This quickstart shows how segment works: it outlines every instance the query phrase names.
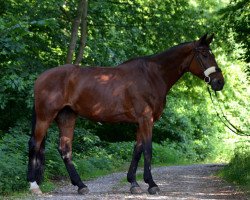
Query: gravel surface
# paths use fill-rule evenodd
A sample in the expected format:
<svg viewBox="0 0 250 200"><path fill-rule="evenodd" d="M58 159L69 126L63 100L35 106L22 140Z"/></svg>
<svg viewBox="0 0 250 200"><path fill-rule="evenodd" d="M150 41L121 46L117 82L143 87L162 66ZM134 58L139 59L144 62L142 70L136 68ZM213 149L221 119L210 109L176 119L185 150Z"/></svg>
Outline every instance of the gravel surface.
<svg viewBox="0 0 250 200"><path fill-rule="evenodd" d="M226 182L214 176L217 171L223 167L223 165L213 164L209 164L205 165L177 166L152 168L152 173L155 181L161 190L159 194L155 195L149 195L147 192L147 185L140 180L139 183L144 192L139 195L133 195L129 193L130 184L123 181L126 177L126 173L115 173L90 181L85 182L91 192L85 195L77 195L77 188L68 183L64 186L59 188L54 191L35 198L36 199L45 200L68 200L97 199L95 200L104 199L108 200L131 199L139 199L170 200L177 200L188 199L192 200L199 199L204 199L208 200L217 199L244 200L248 199L245 194Z"/></svg>

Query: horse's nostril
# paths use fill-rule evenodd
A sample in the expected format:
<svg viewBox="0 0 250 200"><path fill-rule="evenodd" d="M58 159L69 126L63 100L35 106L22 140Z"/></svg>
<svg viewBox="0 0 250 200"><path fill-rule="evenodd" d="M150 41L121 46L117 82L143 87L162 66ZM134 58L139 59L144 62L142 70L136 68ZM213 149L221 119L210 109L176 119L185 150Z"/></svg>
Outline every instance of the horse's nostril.
<svg viewBox="0 0 250 200"><path fill-rule="evenodd" d="M224 81L219 79L218 81L217 79L217 84L219 85L223 85L224 83Z"/></svg>
<svg viewBox="0 0 250 200"><path fill-rule="evenodd" d="M224 80L222 79L215 79L217 78L213 79L211 82L211 85L213 90L218 91L222 90L224 86Z"/></svg>

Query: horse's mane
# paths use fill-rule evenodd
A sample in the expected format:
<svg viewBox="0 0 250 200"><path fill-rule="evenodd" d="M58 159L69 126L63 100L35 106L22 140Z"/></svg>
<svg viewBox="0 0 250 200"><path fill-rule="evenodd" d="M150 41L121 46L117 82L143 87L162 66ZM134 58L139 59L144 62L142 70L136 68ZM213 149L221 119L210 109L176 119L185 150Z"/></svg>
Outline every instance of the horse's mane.
<svg viewBox="0 0 250 200"><path fill-rule="evenodd" d="M166 50L162 52L147 56L145 57L147 58L151 58L160 56L164 56L162 55L166 56L170 55L174 53L180 49L184 46L188 44L190 44L190 42L183 42L185 43L181 43L172 47L171 47Z"/></svg>
<svg viewBox="0 0 250 200"><path fill-rule="evenodd" d="M165 56L167 56L165 57L170 56L174 53L180 49L185 45L192 43L190 42L184 42L169 48L166 50L162 52L154 54L143 56L141 56L129 59L130 60L125 61L118 65L128 64L127 63L138 60L146 60L144 61L148 60L153 59L157 57Z"/></svg>

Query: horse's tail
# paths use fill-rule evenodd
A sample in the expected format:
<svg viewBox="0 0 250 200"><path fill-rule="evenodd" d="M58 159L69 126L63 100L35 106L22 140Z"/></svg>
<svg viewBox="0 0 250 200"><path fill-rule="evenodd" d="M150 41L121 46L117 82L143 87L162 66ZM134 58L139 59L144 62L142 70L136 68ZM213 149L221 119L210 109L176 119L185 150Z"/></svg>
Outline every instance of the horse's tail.
<svg viewBox="0 0 250 200"><path fill-rule="evenodd" d="M35 180L38 184L41 183L41 182L43 178L44 167L45 161L44 151L45 147L45 139L47 138L44 138L42 142L39 150L36 148L35 133L37 119L36 115L35 106L33 106L32 114L31 127L31 135L30 139L28 143L29 149L29 158L28 169L27 178L29 182L34 182Z"/></svg>

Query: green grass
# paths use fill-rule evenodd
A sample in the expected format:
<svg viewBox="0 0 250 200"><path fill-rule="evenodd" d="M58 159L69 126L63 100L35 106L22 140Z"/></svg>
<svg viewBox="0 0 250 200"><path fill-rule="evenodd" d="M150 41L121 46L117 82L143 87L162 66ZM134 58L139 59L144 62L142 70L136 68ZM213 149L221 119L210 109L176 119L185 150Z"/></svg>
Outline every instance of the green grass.
<svg viewBox="0 0 250 200"><path fill-rule="evenodd" d="M54 182L48 181L44 181L41 185L40 187L43 192L45 193L53 191L55 189L56 189L57 186L55 182L53 181Z"/></svg>
<svg viewBox="0 0 250 200"><path fill-rule="evenodd" d="M228 165L224 167L224 168L219 174L219 176L227 180L228 181L240 186L242 188L249 192L250 192L250 141L246 141L242 143L235 149L234 156L231 160Z"/></svg>

